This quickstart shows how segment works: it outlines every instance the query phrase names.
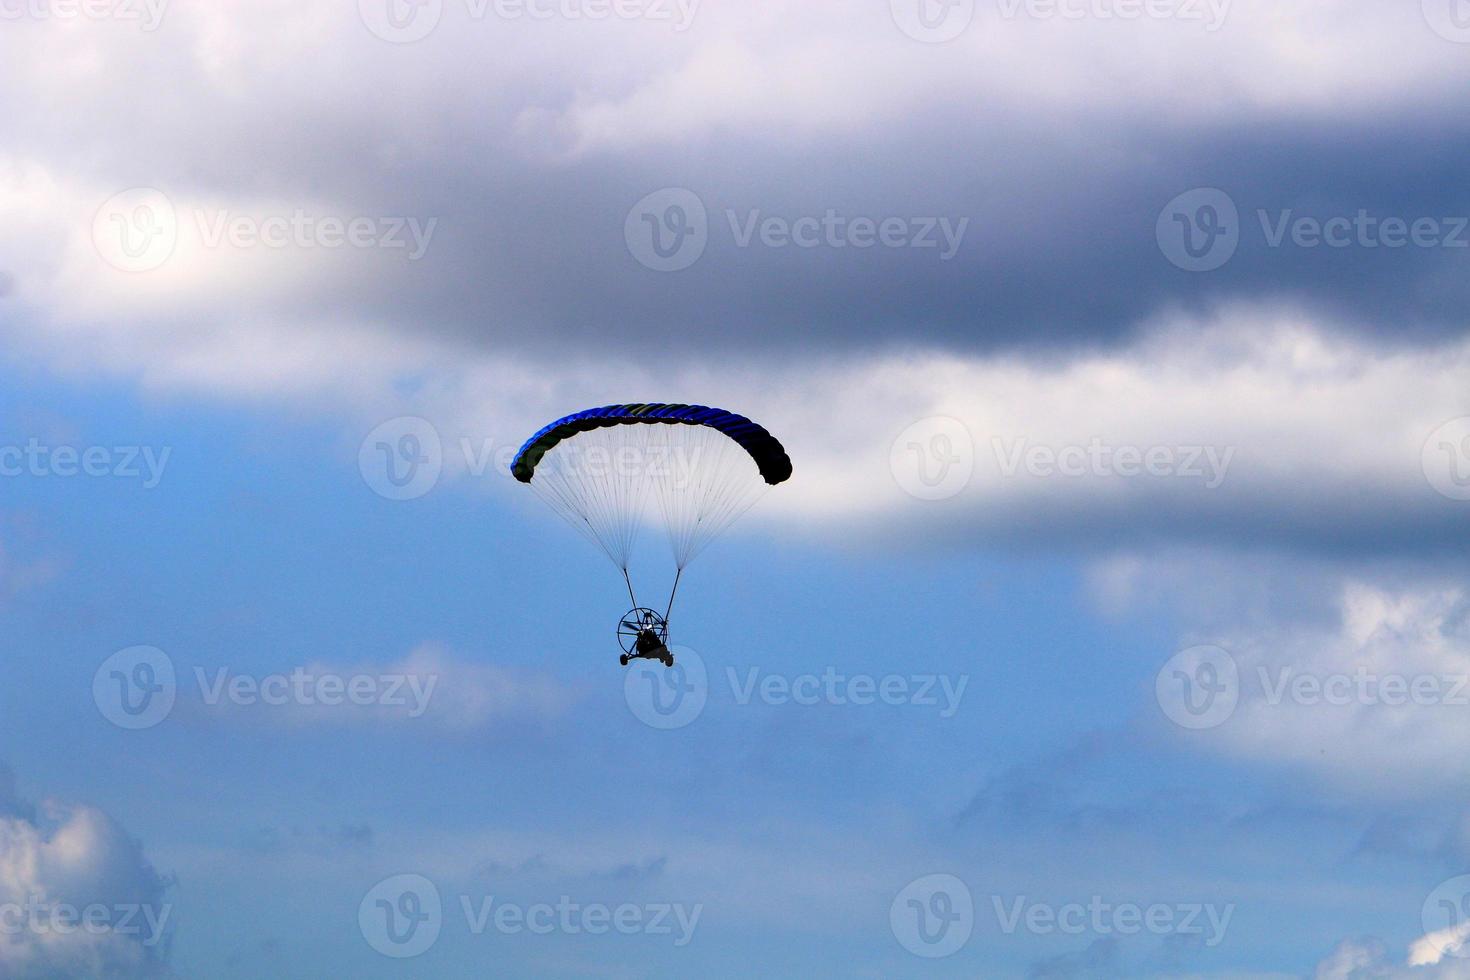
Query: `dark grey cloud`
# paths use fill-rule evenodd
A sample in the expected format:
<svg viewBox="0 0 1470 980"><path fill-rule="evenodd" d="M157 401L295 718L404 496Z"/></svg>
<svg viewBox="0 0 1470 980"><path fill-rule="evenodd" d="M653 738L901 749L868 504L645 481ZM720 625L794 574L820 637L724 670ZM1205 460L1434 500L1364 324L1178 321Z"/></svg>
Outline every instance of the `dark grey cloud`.
<svg viewBox="0 0 1470 980"><path fill-rule="evenodd" d="M910 89L895 107L882 104L883 85L850 96L875 103L848 125L831 124L835 110L753 90L748 115L717 102L684 129L657 118L706 93L689 76L720 56L709 35L642 34L625 49L639 67L610 72L583 34L562 54L549 25L517 59L489 59L506 25L478 24L404 49L376 42L348 13L323 28L339 57L324 65L261 48L260 38L280 32L279 10L222 44L211 25L180 13L159 36L116 45L109 56L130 85L95 93L85 112L59 115L27 102L4 130L15 154L107 190L152 184L181 203L329 207L339 213L439 219L428 255L412 264L397 253L357 255L301 278L274 277L247 299L158 311L151 321L350 321L497 351L688 358L732 351L784 356L920 346L969 351L1115 345L1154 315L1208 311L1235 300L1289 302L1390 344L1464 334L1470 248L1270 247L1257 215L1450 219L1440 232L1470 243L1452 219L1470 214L1470 192L1461 178L1470 125L1436 87L1413 88L1414 67L1451 51L1417 16L1385 17L1380 31L1385 93L1373 99L1352 82L1361 71L1350 46L1325 50L1322 85L1340 82L1342 99L1329 110L1302 97L1217 107L1218 92L1161 92L1168 73L1109 78L1116 55L1100 47L1092 78L1082 63L1073 99L1044 101L1032 76L964 76L932 49L927 63L884 17L863 18L850 34L821 19L800 24L812 41L874 52L874 76ZM968 221L956 255L942 262L939 248L740 247L730 220L821 218L830 210L843 218ZM1155 241L1160 210L1179 194L1201 186L1223 189L1240 209L1240 247L1224 267L1200 274L1176 269ZM690 190L708 210L709 246L689 268L664 274L641 266L624 242L624 224L635 202L665 187ZM1181 28L1177 44L1228 81L1256 58L1267 72L1274 62L1242 39L1267 38L1280 25L1259 5L1239 4L1219 36ZM600 111L652 132L600 143L587 119ZM271 67L244 99L237 74ZM1011 23L1017 47L1043 44ZM579 51L599 61L561 70Z"/></svg>
<svg viewBox="0 0 1470 980"><path fill-rule="evenodd" d="M1463 312L1470 297L1470 229L1453 218L1470 214L1470 193L1458 174L1470 144L1470 125L1443 118L1187 130L1069 120L1044 133L1015 120L972 119L938 110L895 130L793 148L749 143L628 158L594 154L568 162L506 162L490 146L472 154L446 141L412 166L384 168L339 134L316 134L318 166L333 166L342 151L364 163L342 192L366 213L435 217L439 222L428 254L415 264L377 255L336 271L337 281L302 283L258 297L262 314L299 319L351 317L495 351L688 357L707 352L831 352L923 346L971 352L1109 345L1129 340L1143 321L1173 313L1205 315L1230 302L1280 301L1389 344L1432 340L1470 330ZM822 218L830 211L843 220L901 218L918 234L930 219L967 223L954 258L941 261L938 248L768 247L738 242L751 220ZM1200 187L1222 188L1239 207L1240 246L1223 268L1196 274L1172 266L1155 239L1159 213L1179 194ZM708 211L709 245L689 268L664 274L641 266L624 241L624 221L635 202L665 187L695 193ZM1372 218L1441 219L1441 233L1467 247L1272 247L1268 234L1285 216L1325 221L1363 212ZM297 146L269 169L291 171L303 149Z"/></svg>

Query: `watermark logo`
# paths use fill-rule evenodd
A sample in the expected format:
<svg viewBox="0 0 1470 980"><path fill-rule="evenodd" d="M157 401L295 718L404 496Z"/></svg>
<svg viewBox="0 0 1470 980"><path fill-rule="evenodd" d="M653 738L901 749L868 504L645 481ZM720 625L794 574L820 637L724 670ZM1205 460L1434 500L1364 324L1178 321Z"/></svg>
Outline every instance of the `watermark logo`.
<svg viewBox="0 0 1470 980"><path fill-rule="evenodd" d="M700 464L704 454L701 446L690 447L664 444L611 446L601 445L583 445L575 441L561 443L546 453L537 466L537 474L556 472L561 478L572 480L622 480L637 486L651 479L670 489L685 489L700 481ZM495 452L493 443L485 442L477 453L467 439L461 439L461 446L469 471L482 476ZM494 471L509 476L510 459ZM659 439L656 432L651 438Z"/></svg>
<svg viewBox="0 0 1470 980"><path fill-rule="evenodd" d="M408 44L422 40L434 31L441 19L443 12L443 0L358 0L359 13L364 24L371 33L382 40L395 44Z"/></svg>
<svg viewBox="0 0 1470 980"><path fill-rule="evenodd" d="M516 21L524 20L543 21L555 20L600 22L609 20L662 22L671 24L675 32L684 32L691 27L699 6L699 0L467 0L466 5L471 17L478 20L492 14L501 20Z"/></svg>
<svg viewBox="0 0 1470 980"><path fill-rule="evenodd" d="M1450 499L1462 501L1470 500L1470 415L1447 421L1432 433L1423 446L1421 460L1424 474L1431 487L1440 494Z"/></svg>
<svg viewBox="0 0 1470 980"><path fill-rule="evenodd" d="M1470 0L1422 0L1422 9L1426 21L1437 34L1452 42L1470 44Z"/></svg>
<svg viewBox="0 0 1470 980"><path fill-rule="evenodd" d="M1300 214L1293 208L1271 211L1260 207L1255 212L1263 246L1269 249L1395 250L1410 247L1422 249L1470 249L1470 216L1401 216L1376 214L1363 207L1351 214L1319 216ZM1243 239L1244 230L1236 203L1219 189L1203 188L1186 192L1169 203L1160 214L1156 228L1158 247L1173 265L1190 272L1205 272L1219 269L1233 258Z"/></svg>
<svg viewBox="0 0 1470 980"><path fill-rule="evenodd" d="M690 190L675 187L661 189L646 196L635 204L625 219L624 232L625 243L630 253L639 263L652 270L660 272L674 272L689 268L702 256L708 244L709 228L708 216L702 200Z"/></svg>
<svg viewBox="0 0 1470 980"><path fill-rule="evenodd" d="M493 932L498 935L608 935L672 937L673 946L681 948L691 943L704 909L703 904L656 902L643 904L625 903L614 906L574 901L570 895L561 895L557 901L522 904L503 901L492 895L476 896L460 894L457 902L469 934L477 938ZM437 942L448 914L439 890L429 879L417 874L399 874L379 882L364 896L359 907L359 932L373 949L385 956L403 959L421 955Z"/></svg>
<svg viewBox="0 0 1470 980"><path fill-rule="evenodd" d="M1299 672L1292 666L1277 667L1274 673L1264 665L1257 668L1258 682L1266 705L1275 708L1287 702L1297 706L1364 707L1442 706L1463 707L1469 705L1470 675L1379 673L1359 664L1351 673L1338 671L1329 673Z"/></svg>
<svg viewBox="0 0 1470 980"><path fill-rule="evenodd" d="M756 244L773 249L796 248L869 249L875 247L894 249L935 249L941 262L951 261L960 249L970 222L968 217L927 216L911 217L891 215L881 217L847 216L830 207L821 215L804 215L793 218L779 215L765 215L758 209L750 209L743 216L733 209L726 210L725 216L736 247L744 249Z"/></svg>
<svg viewBox="0 0 1470 980"><path fill-rule="evenodd" d="M687 946L693 937L704 908L702 903L689 906L679 903L620 904L614 907L601 903L577 903L568 895L561 895L556 903L540 902L524 905L499 901L493 896L485 896L476 901L467 895L461 895L460 902L470 933L478 937L492 929L500 935L532 934L603 935L612 932L622 935L672 936L675 948Z"/></svg>
<svg viewBox="0 0 1470 980"><path fill-rule="evenodd" d="M414 874L399 874L381 881L366 894L360 903L358 917L360 931L367 943L377 952L393 958L411 958L422 954L436 943L443 924L443 913L440 892L430 879Z"/></svg>
<svg viewBox="0 0 1470 980"><path fill-rule="evenodd" d="M969 675L891 674L878 677L866 674L846 675L829 665L822 674L808 673L793 677L775 673L763 673L759 666L746 668L743 678L734 667L726 667L726 677L737 704L744 706L755 700L771 706L795 705L864 706L878 704L936 709L939 718L948 719L957 714L969 681Z"/></svg>
<svg viewBox="0 0 1470 980"><path fill-rule="evenodd" d="M247 213L223 209L196 208L190 213L197 242L202 248L333 250L345 248L402 251L409 261L419 261L427 253L439 221L434 217L316 214L303 208L271 213ZM156 270L168 262L176 250L184 224L170 199L159 190L145 188L126 191L104 202L93 220L93 241L105 261L122 271L138 273Z"/></svg>
<svg viewBox="0 0 1470 980"><path fill-rule="evenodd" d="M1233 200L1224 191L1214 188L1198 188L1179 195L1169 202L1161 212L1156 222L1156 237L1159 248L1168 260L1178 268L1192 272L1205 272L1220 268L1232 258L1239 245L1241 234L1239 212Z"/></svg>
<svg viewBox="0 0 1470 980"><path fill-rule="evenodd" d="M32 437L23 445L0 445L0 477L68 478L79 476L97 478L140 479L144 489L151 490L160 484L171 455L172 447L130 446L49 446Z"/></svg>
<svg viewBox="0 0 1470 980"><path fill-rule="evenodd" d="M1217 646L1201 645L1183 650L1176 654L1161 668L1156 677L1155 693L1158 704L1168 719L1184 729L1201 730L1217 727L1225 722L1234 714L1240 698L1240 679L1238 665L1229 652Z"/></svg>
<svg viewBox="0 0 1470 980"><path fill-rule="evenodd" d="M975 447L973 437L965 424L957 419L945 416L934 416L918 420L900 433L890 448L890 470L899 487L912 496L922 500L935 501L951 498L962 492L972 480L975 461Z"/></svg>
<svg viewBox="0 0 1470 980"><path fill-rule="evenodd" d="M179 230L178 218L173 204L165 194L153 188L135 188L118 194L104 202L95 215L92 230L93 243L104 261L123 272L136 273L151 271L162 266L173 254L177 246Z"/></svg>
<svg viewBox="0 0 1470 980"><path fill-rule="evenodd" d="M58 902L32 893L22 902L7 901L0 904L0 936L30 935L39 937L66 936L81 933L94 937L112 935L136 938L140 945L150 948L159 946L164 940L173 906L167 903L157 906L149 904L125 903L114 904L92 903L80 906L67 902Z"/></svg>
<svg viewBox="0 0 1470 980"><path fill-rule="evenodd" d="M1425 934L1416 946L1428 945L1437 956L1423 960L1424 964L1436 962L1443 957L1470 958L1470 875L1460 875L1443 882L1432 891L1422 905L1422 924Z"/></svg>
<svg viewBox="0 0 1470 980"><path fill-rule="evenodd" d="M885 216L848 215L830 207L821 213L792 216L768 214L758 209L725 209L724 217L734 248L869 250L874 248L932 250L941 262L952 260L961 247L971 219L967 217L889 215ZM666 188L644 197L628 213L624 227L625 242L631 255L641 264L658 272L674 272L689 268L704 254L713 231L705 205L697 195L684 188Z"/></svg>
<svg viewBox="0 0 1470 980"><path fill-rule="evenodd" d="M1289 245L1302 249L1328 248L1341 250L1351 248L1372 249L1431 248L1469 249L1470 218L1449 216L1441 217L1422 216L1411 219L1405 217L1376 215L1366 209L1360 209L1353 215L1337 215L1324 218L1297 214L1293 208L1274 212L1258 208L1257 215L1265 243L1269 248L1278 249Z"/></svg>
<svg viewBox="0 0 1470 980"><path fill-rule="evenodd" d="M417 262L426 255L439 222L437 216L422 220L415 216L395 216L314 214L303 208L296 208L288 213L253 214L221 209L196 209L193 214L200 241L206 248L215 249L227 246L239 249L267 248L277 250L294 249L379 249L405 252L408 261Z"/></svg>
<svg viewBox="0 0 1470 980"><path fill-rule="evenodd" d="M1223 26L1228 16L1232 0L999 0L1002 18L1013 21L1022 15L1031 19L1077 21L1089 19L1103 21L1175 20L1185 22L1202 22L1207 33L1216 32Z"/></svg>
<svg viewBox="0 0 1470 980"><path fill-rule="evenodd" d="M277 673L258 678L243 674L233 674L225 667L216 668L212 676L202 667L195 666L194 672L203 705L214 707L226 704L243 707L263 706L270 707L296 706L333 708L343 706L403 709L403 714L410 719L420 718L426 713L439 679L439 675L397 672L370 673L360 672L349 674L296 667L289 673Z"/></svg>
<svg viewBox="0 0 1470 980"><path fill-rule="evenodd" d="M675 661L673 667L665 667L660 663L641 659L632 661L625 673L624 696L629 709L638 720L655 729L670 730L682 728L693 722L703 711L708 700L709 684L706 666L698 653L686 646L670 646Z"/></svg>
<svg viewBox="0 0 1470 980"><path fill-rule="evenodd" d="M373 429L364 439L359 450L359 468L366 485L381 497L396 501L415 499L427 494L437 483L442 472L443 458L442 444L437 430L429 421L418 417L406 416L388 420Z"/></svg>
<svg viewBox="0 0 1470 980"><path fill-rule="evenodd" d="M93 699L99 711L106 720L123 729L138 730L154 727L168 716L174 705L177 693L175 669L172 660L160 649L150 646L135 646L118 651L104 661L93 676Z"/></svg>
<svg viewBox="0 0 1470 980"><path fill-rule="evenodd" d="M992 447L1001 475L1011 479L1024 470L1030 476L1041 478L1063 477L1134 478L1143 476L1200 480L1207 489L1215 489L1222 485L1235 454L1235 448L1197 445L1112 446L1095 437L1085 446L1078 444L1056 447L1032 443L1024 436L1008 444L1003 437L994 437Z"/></svg>
<svg viewBox="0 0 1470 980"><path fill-rule="evenodd" d="M573 22L638 21L669 24L675 32L685 32L691 27L699 6L699 0L464 0L462 13L470 22L479 23L493 17L498 20L512 22L526 21L541 22L556 20ZM359 0L359 11L363 22L372 34L390 43L407 44L422 40L437 29L443 17L444 0Z"/></svg>
<svg viewBox="0 0 1470 980"><path fill-rule="evenodd" d="M972 895L964 882L955 876L946 874L931 874L911 882L896 895L890 906L890 927L899 944L916 956L935 959L953 955L968 942L974 928L974 907Z"/></svg>
<svg viewBox="0 0 1470 980"><path fill-rule="evenodd" d="M1022 931L1035 935L1103 936L1148 934L1158 936L1199 937L1205 948L1214 948L1223 942L1235 910L1234 904L1218 905L1211 903L1152 903L1144 906L1133 902L1112 902L1099 895L1091 896L1087 902L1070 902L1057 905L1029 900L1026 896L1014 896L1008 901L994 894L991 900L1000 930L1008 936Z"/></svg>
<svg viewBox="0 0 1470 980"><path fill-rule="evenodd" d="M71 22L81 19L96 21L136 22L144 33L154 32L161 26L170 0L0 0L0 21L16 21L24 19L43 21Z"/></svg>
<svg viewBox="0 0 1470 980"><path fill-rule="evenodd" d="M890 0L890 11L895 24L905 35L919 42L931 44L943 43L955 39L966 30L974 19L976 5L975 0Z"/></svg>

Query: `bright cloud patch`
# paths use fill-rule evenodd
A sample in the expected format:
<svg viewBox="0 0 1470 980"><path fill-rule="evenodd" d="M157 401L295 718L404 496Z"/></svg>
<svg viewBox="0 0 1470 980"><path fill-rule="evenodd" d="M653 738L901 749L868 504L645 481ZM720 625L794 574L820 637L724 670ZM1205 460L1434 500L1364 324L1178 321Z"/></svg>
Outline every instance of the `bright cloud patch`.
<svg viewBox="0 0 1470 980"><path fill-rule="evenodd" d="M48 802L34 808L16 800L7 785L0 823L0 974L18 980L50 978L137 978L163 975L162 961L168 939L172 906L166 899L167 882L151 867L138 845L108 816L94 807Z"/></svg>

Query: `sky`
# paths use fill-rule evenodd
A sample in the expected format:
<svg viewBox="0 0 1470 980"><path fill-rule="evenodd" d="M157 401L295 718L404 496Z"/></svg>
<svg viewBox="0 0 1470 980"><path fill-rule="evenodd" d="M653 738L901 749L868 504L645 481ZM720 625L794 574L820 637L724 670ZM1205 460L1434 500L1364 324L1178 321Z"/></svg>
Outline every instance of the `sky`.
<svg viewBox="0 0 1470 980"><path fill-rule="evenodd" d="M0 0L0 828L0 978L931 977L1439 980L1470 977L1470 189L1462 177L1470 136L1470 4L1453 0ZM619 665L615 626L629 603L620 571L507 472L517 447L547 422L589 406L657 401L719 406L755 418L785 445L795 470L683 572L670 631L676 666ZM668 589L674 562L649 526L631 569L642 598Z"/></svg>

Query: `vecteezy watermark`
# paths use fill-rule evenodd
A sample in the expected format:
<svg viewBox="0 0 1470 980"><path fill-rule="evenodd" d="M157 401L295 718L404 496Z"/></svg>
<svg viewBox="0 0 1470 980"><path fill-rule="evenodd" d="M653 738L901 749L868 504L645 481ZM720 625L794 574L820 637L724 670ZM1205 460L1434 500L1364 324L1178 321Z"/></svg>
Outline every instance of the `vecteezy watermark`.
<svg viewBox="0 0 1470 980"><path fill-rule="evenodd" d="M775 707L796 706L863 707L877 705L933 710L942 720L952 718L959 709L969 682L969 675L909 674L872 675L843 673L831 665L818 672L791 675L769 672L756 665L742 669L727 665L722 677L735 704L742 707L757 703ZM710 695L711 680L702 658L688 647L674 646L675 664L670 668L644 661L635 661L625 675L625 700L636 718L653 728L672 729L685 727L702 714Z"/></svg>
<svg viewBox="0 0 1470 980"><path fill-rule="evenodd" d="M608 904L574 901L570 895L561 895L553 902L516 903L499 900L494 895L458 895L457 904L470 935L478 937L491 932L501 935L638 935L670 938L673 946L681 948L691 943L705 907L700 903L689 905L669 902ZM383 880L368 891L359 905L359 927L364 938L375 951L397 959L421 955L436 942L445 924L446 914L441 894L432 881L418 874L401 874Z"/></svg>
<svg viewBox="0 0 1470 980"><path fill-rule="evenodd" d="M649 269L660 272L674 272L689 268L702 256L708 244L710 228L707 212L701 199L692 191L682 188L664 188L647 195L634 204L625 218L624 227L625 244L634 259Z"/></svg>
<svg viewBox="0 0 1470 980"><path fill-rule="evenodd" d="M1022 931L1035 935L1097 936L1102 937L1139 935L1199 937L1207 948L1214 948L1223 942L1235 909L1234 903L1155 903L1111 902L1096 894L1086 901L1055 904L1033 901L1024 896L1004 897L992 894L991 902L1001 932L1010 935Z"/></svg>
<svg viewBox="0 0 1470 980"><path fill-rule="evenodd" d="M1470 501L1470 415L1448 420L1430 435L1423 446L1421 460L1424 474L1431 487L1440 494L1452 500Z"/></svg>
<svg viewBox="0 0 1470 980"><path fill-rule="evenodd" d="M1253 703L1269 708L1292 706L1305 708L1400 707L1470 707L1470 674L1385 672L1360 664L1346 670L1322 671L1306 670L1290 665L1257 665L1254 671L1243 674L1230 653L1216 646L1195 646L1175 654L1156 675L1156 698L1167 718L1184 728L1197 730L1217 727L1229 720L1248 692Z"/></svg>
<svg viewBox="0 0 1470 980"><path fill-rule="evenodd" d="M688 31L698 10L699 0L462 0L463 14L474 23L493 18L506 21L568 21L572 22L639 21L670 25L675 32ZM359 13L364 24L373 35L390 43L405 44L422 40L434 32L442 21L445 9L445 0L359 0Z"/></svg>
<svg viewBox="0 0 1470 980"><path fill-rule="evenodd" d="M1199 188L1178 195L1163 208L1156 222L1156 241L1161 251L1172 264L1186 271L1205 272L1220 268L1232 258L1240 242L1240 223L1238 210L1233 200L1222 190L1215 188Z"/></svg>
<svg viewBox="0 0 1470 980"><path fill-rule="evenodd" d="M1470 4L1463 0L1422 0L1422 10L1426 21L1437 34L1446 39L1457 43L1470 44Z"/></svg>
<svg viewBox="0 0 1470 980"><path fill-rule="evenodd" d="M368 671L342 672L302 667L261 676L234 673L224 666L209 670L197 666L192 670L200 702L209 709L224 706L279 708L295 706L304 708L371 707L395 709L412 720L425 715L439 679L437 674L396 671ZM157 647L137 646L118 651L101 664L93 677L93 700L103 717L119 727L132 730L155 727L171 714L180 690L173 660Z"/></svg>
<svg viewBox="0 0 1470 980"><path fill-rule="evenodd" d="M1426 898L1421 909L1421 922L1425 934L1417 945L1429 946L1429 953L1421 962L1411 961L1411 966L1432 964L1447 956L1458 958L1470 958L1470 874L1454 877L1442 882Z"/></svg>
<svg viewBox="0 0 1470 980"><path fill-rule="evenodd" d="M969 224L969 217L954 219L943 216L908 217L892 216L883 217L847 216L830 207L821 215L789 216L765 215L758 209L747 210L743 215L730 208L724 213L737 248L748 248L755 244L774 249L793 247L802 249L833 248L937 249L939 261L949 261L958 253Z"/></svg>
<svg viewBox="0 0 1470 980"><path fill-rule="evenodd" d="M1470 249L1470 216L1398 216L1377 214L1362 208L1351 214L1320 216L1298 214L1294 209L1277 210L1257 209L1255 214L1260 230L1260 243L1268 248L1396 250L1405 248L1432 249ZM1199 188L1177 196L1161 211L1156 226L1157 243L1165 257L1178 268L1193 272L1214 271L1229 262L1242 242L1245 230L1235 203L1225 192L1215 188Z"/></svg>
<svg viewBox="0 0 1470 980"><path fill-rule="evenodd" d="M931 874L914 880L897 893L890 906L890 929L900 945L916 956L933 959L947 957L958 951L968 942L974 928L974 904L969 888L962 880L950 874Z"/></svg>
<svg viewBox="0 0 1470 980"><path fill-rule="evenodd" d="M150 646L135 646L118 651L106 659L95 672L93 682L93 699L100 713L106 720L123 729L136 730L151 728L165 719L173 708L177 693L176 675L172 660L160 649Z"/></svg>
<svg viewBox="0 0 1470 980"><path fill-rule="evenodd" d="M483 19L488 15L511 21L545 21L556 20L597 22L610 20L643 21L668 24L678 33L690 29L701 0L466 0L466 7L472 19Z"/></svg>
<svg viewBox="0 0 1470 980"><path fill-rule="evenodd" d="M32 894L21 902L8 901L0 902L0 936L28 935L41 937L68 936L80 933L90 936L114 935L135 938L144 947L155 947L163 940L172 908L171 904L154 905L137 903L88 903L81 906Z"/></svg>
<svg viewBox="0 0 1470 980"><path fill-rule="evenodd" d="M161 26L170 0L0 0L0 21L15 21L26 20L68 22L83 20L136 23L143 32L154 32Z"/></svg>
<svg viewBox="0 0 1470 980"><path fill-rule="evenodd" d="M955 497L969 485L975 465L975 445L971 432L962 421L948 416L932 416L917 421L907 427L895 438L890 450L890 471L900 488L915 498L932 501Z"/></svg>
<svg viewBox="0 0 1470 980"><path fill-rule="evenodd" d="M1409 674L1375 671L1359 664L1354 670L1319 673L1299 670L1290 666L1282 666L1272 670L1265 666L1257 667L1257 675L1265 704L1275 707L1287 703L1302 706L1406 706L1427 707L1438 706L1465 707L1470 705L1470 674Z"/></svg>
<svg viewBox="0 0 1470 980"><path fill-rule="evenodd" d="M297 666L288 673L274 673L259 677L232 673L225 667L218 668L211 674L200 666L193 669L203 704L212 707L222 705L279 707L293 705L306 707L375 706L405 709L406 717L417 719L426 712L439 679L437 675L399 672L346 674L330 671L315 671Z"/></svg>
<svg viewBox="0 0 1470 980"><path fill-rule="evenodd" d="M661 730L673 730L686 727L702 714L709 696L709 679L705 664L697 652L687 647L674 645L670 647L675 661L671 667L640 659L632 662L625 674L624 693L625 701L634 717L650 727Z"/></svg>
<svg viewBox="0 0 1470 980"><path fill-rule="evenodd" d="M1266 245L1274 249L1290 245L1302 249L1329 248L1396 249L1410 247L1425 249L1443 248L1460 249L1470 248L1470 217L1456 216L1410 218L1376 215L1362 208L1352 216L1339 215L1326 218L1296 214L1292 208L1273 212L1260 209L1256 212Z"/></svg>
<svg viewBox="0 0 1470 980"><path fill-rule="evenodd" d="M397 958L411 958L426 952L437 940L443 925L442 899L436 886L428 878L413 874L399 874L383 880L372 887L360 902L358 916L360 932L374 950L386 956Z"/></svg>
<svg viewBox="0 0 1470 980"><path fill-rule="evenodd" d="M436 486L446 464L454 463L472 478L513 478L511 467L521 443L463 436L446 447L437 428L427 420L413 415L386 420L370 431L359 446L359 470L368 488L389 500L408 500L424 496ZM556 472L569 479L598 481L610 479L655 481L667 489L682 490L698 482L705 449L698 445L680 445L662 441L662 433L654 433L645 444L615 447L571 441L559 443L538 462L537 473Z"/></svg>
<svg viewBox="0 0 1470 980"><path fill-rule="evenodd" d="M976 0L890 0L890 11L895 24L904 34L917 41L932 44L942 43L955 39L966 30L974 19Z"/></svg>
<svg viewBox="0 0 1470 980"><path fill-rule="evenodd" d="M950 261L961 247L970 218L885 216L881 217L847 215L829 207L821 215L765 215L760 209L726 210L724 216L735 248L763 247L777 250L791 248L807 250L820 248L865 250L870 248L936 250L939 261ZM656 272L674 272L689 268L704 254L713 230L704 203L698 196L686 188L665 188L641 198L629 211L624 222L624 241L633 259Z"/></svg>
<svg viewBox="0 0 1470 980"><path fill-rule="evenodd" d="M555 903L543 902L521 904L497 901L493 895L476 898L463 894L460 903L471 934L478 936L491 930L504 935L530 934L603 935L610 932L622 935L668 936L675 947L682 948L691 942L703 912L703 904L665 903L623 903L613 906L598 902L584 903L574 902L569 895L560 895Z"/></svg>
<svg viewBox="0 0 1470 980"><path fill-rule="evenodd" d="M418 261L427 253L440 219L433 217L315 214L303 208L267 213L247 213L223 209L195 208L191 213L195 240L204 248L327 250L343 249L403 251L409 261ZM93 241L102 259L122 271L136 273L156 270L167 263L176 250L183 229L178 211L166 194L154 188L137 188L117 194L102 205L93 220Z"/></svg>
<svg viewBox="0 0 1470 980"><path fill-rule="evenodd" d="M969 675L952 676L931 674L897 675L842 674L829 665L821 674L807 673L794 676L765 672L759 667L748 667L741 676L734 667L726 667L726 678L738 704L746 705L756 700L768 705L799 705L864 706L876 704L936 708L939 718L949 719L957 713L969 681Z"/></svg>
<svg viewBox="0 0 1470 980"><path fill-rule="evenodd" d="M316 215L297 207L289 213L248 214L222 209L197 209L193 212L201 241L206 248L233 247L239 249L262 247L279 250L288 248L333 250L342 248L404 250L409 261L418 261L426 254L438 225L437 216L425 220L412 216L365 216Z"/></svg>
<svg viewBox="0 0 1470 980"><path fill-rule="evenodd" d="M0 477L67 478L81 476L93 478L141 479L144 489L155 489L161 481L172 452L171 447L131 446L92 446L80 447L69 445L49 446L32 437L23 445L0 445Z"/></svg>
<svg viewBox="0 0 1470 980"><path fill-rule="evenodd" d="M1203 23L1205 31L1213 33L1223 26L1228 16L1232 0L998 0L1002 18L1009 20L1024 18L1043 20L1058 20L1139 21L1143 20L1196 22Z"/></svg>
<svg viewBox="0 0 1470 980"><path fill-rule="evenodd" d="M1155 689L1156 699L1165 716L1181 727L1192 730L1210 729L1221 725L1234 714L1240 698L1240 677L1237 663L1228 651L1216 646L1200 645L1183 650L1171 657L1157 673Z"/></svg>
<svg viewBox="0 0 1470 980"><path fill-rule="evenodd" d="M1030 476L1042 478L1120 477L1129 478L1142 476L1201 480L1208 489L1216 489L1223 483L1235 453L1235 448L1197 445L1112 446L1095 437L1085 446L1075 444L1058 447L1032 444L1023 436L1007 444L1003 437L994 437L992 446L1002 477L1013 478L1023 470Z"/></svg>
<svg viewBox="0 0 1470 980"><path fill-rule="evenodd" d="M435 426L424 418L405 416L385 421L368 433L359 447L359 470L366 484L379 496L396 501L415 499L428 493L438 482L444 463L442 442Z"/></svg>
<svg viewBox="0 0 1470 980"><path fill-rule="evenodd" d="M699 480L699 466L704 454L703 447L676 445L652 441L646 444L614 447L563 442L546 454L537 466L537 473L554 470L568 479L597 481L616 480L635 483L641 480L653 480L670 489L687 489ZM475 451L467 439L461 439L461 445L470 473L483 476L486 461L496 455L505 459L502 465L495 465L493 472L502 475L510 475L509 445L497 451L488 441ZM665 433L658 431L649 437L655 441Z"/></svg>
<svg viewBox="0 0 1470 980"><path fill-rule="evenodd" d="M139 273L158 269L172 256L177 246L179 231L177 213L170 199L159 190L151 188L137 188L117 194L102 204L93 219L92 240L105 262L124 272Z"/></svg>

